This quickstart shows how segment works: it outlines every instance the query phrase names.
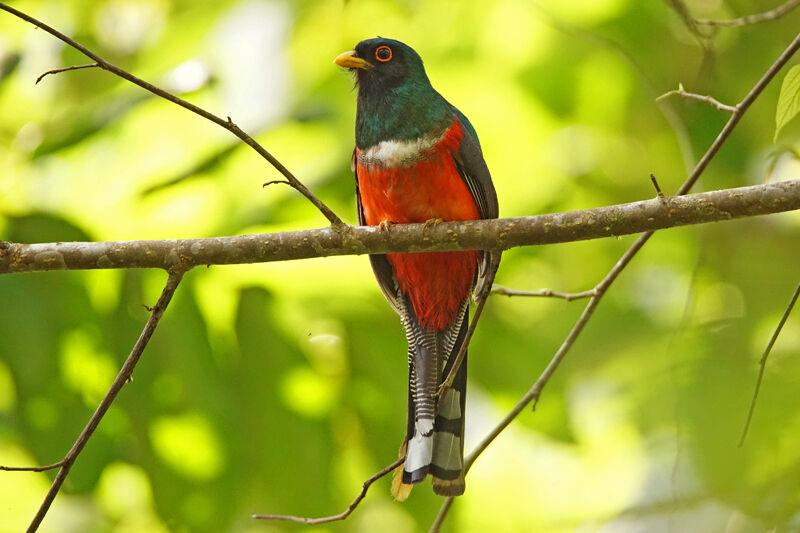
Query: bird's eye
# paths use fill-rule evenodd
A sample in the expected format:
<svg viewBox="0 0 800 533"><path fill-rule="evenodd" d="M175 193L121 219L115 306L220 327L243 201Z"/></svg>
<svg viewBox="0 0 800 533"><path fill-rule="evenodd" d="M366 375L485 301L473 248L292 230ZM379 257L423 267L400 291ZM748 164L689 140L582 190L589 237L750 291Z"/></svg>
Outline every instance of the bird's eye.
<svg viewBox="0 0 800 533"><path fill-rule="evenodd" d="M392 57L392 50L387 46L384 45L377 48L375 52L375 56L378 61L383 62L388 62Z"/></svg>

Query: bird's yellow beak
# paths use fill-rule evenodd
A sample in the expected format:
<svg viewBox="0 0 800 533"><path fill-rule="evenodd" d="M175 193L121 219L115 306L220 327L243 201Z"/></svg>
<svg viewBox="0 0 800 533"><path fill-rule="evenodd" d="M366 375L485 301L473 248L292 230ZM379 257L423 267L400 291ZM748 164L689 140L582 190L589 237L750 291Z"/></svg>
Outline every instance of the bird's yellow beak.
<svg viewBox="0 0 800 533"><path fill-rule="evenodd" d="M355 50L340 53L334 60L334 64L344 68L355 69L368 69L373 68L373 65L367 61L357 56Z"/></svg>

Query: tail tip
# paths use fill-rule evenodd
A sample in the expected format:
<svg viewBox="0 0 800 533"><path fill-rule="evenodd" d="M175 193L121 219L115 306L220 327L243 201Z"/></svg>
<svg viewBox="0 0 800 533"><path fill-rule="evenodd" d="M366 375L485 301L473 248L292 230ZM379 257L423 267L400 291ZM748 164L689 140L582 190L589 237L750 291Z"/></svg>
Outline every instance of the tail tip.
<svg viewBox="0 0 800 533"><path fill-rule="evenodd" d="M412 484L403 483L404 463L403 463L394 470L392 478L391 493L394 499L399 502L404 502L408 497L413 487ZM400 450L405 452L404 447Z"/></svg>
<svg viewBox="0 0 800 533"><path fill-rule="evenodd" d="M463 475L456 479L450 480L442 479L434 476L432 480L434 492L438 495L450 497L455 496L459 496L463 494L465 490L465 480Z"/></svg>

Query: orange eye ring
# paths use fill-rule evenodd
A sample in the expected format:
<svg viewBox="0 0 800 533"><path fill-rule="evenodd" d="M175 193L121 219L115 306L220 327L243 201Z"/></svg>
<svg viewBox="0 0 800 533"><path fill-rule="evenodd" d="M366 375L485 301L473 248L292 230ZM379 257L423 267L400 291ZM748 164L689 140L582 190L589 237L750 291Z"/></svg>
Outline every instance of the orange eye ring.
<svg viewBox="0 0 800 533"><path fill-rule="evenodd" d="M390 47L385 45L382 45L376 49L375 53L375 57L378 61L383 62L389 62L392 58L392 51Z"/></svg>

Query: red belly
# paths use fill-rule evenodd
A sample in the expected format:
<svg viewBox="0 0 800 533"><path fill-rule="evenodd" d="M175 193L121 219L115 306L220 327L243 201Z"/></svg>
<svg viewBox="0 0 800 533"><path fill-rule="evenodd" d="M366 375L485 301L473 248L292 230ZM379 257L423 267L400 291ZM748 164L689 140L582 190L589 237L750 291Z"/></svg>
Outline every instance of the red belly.
<svg viewBox="0 0 800 533"><path fill-rule="evenodd" d="M424 155L423 159L410 166L387 167L382 165L358 163L358 179L365 222L369 225L376 225L384 221L395 223L423 222L437 218L447 221L479 219L479 213L475 201L458 172L451 153L458 146L462 133L457 122L439 144ZM459 252L431 252L408 254L386 254L402 291L409 297L420 324L426 329L436 331L445 329L451 325L461 304L471 292L479 251Z"/></svg>

